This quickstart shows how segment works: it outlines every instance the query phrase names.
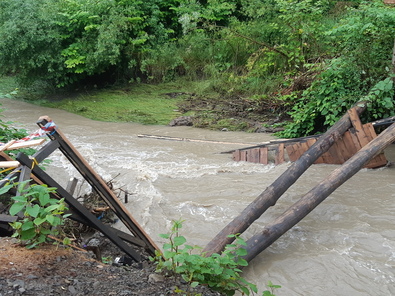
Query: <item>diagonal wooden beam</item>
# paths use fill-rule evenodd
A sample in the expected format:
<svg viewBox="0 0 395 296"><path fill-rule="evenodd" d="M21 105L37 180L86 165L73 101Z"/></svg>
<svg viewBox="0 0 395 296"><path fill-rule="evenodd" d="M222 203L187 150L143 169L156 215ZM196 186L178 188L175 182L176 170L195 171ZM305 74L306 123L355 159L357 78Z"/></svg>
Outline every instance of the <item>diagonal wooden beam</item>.
<svg viewBox="0 0 395 296"><path fill-rule="evenodd" d="M108 226L104 224L92 214L83 206L72 196L59 184L43 171L39 166L35 165L33 161L26 155L20 152L16 158L21 164L29 168L40 181L48 185L48 186L57 188L57 194L65 199L69 206L81 216L83 216L92 225L106 236L116 245L129 256L138 262L141 261L141 256L132 248L128 245L115 234Z"/></svg>
<svg viewBox="0 0 395 296"><path fill-rule="evenodd" d="M108 187L106 183L102 179L86 161L58 127L47 134L50 139L58 141L60 150L99 195L114 212L125 225L136 237L145 242L147 251L152 255L155 255L155 251L159 249L154 242L132 216L122 203ZM36 124L44 129L52 121L48 116L41 116Z"/></svg>
<svg viewBox="0 0 395 296"><path fill-rule="evenodd" d="M214 253L220 253L224 249L226 245L231 243L235 238L229 236L233 234L242 233L270 207L275 205L277 201L288 188L325 152L344 134L351 125L349 113L346 113L342 118L323 135L297 160L291 164L289 168L269 186L249 205L232 221L219 232L206 246L203 251L208 256ZM362 113L366 107L366 103L359 103L354 107L357 114Z"/></svg>

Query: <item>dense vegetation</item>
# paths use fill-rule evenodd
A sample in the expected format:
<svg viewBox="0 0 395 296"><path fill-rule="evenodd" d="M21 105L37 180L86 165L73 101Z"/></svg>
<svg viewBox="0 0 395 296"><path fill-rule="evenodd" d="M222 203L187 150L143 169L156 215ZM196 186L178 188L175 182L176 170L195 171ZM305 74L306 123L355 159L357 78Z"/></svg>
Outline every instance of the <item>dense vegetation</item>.
<svg viewBox="0 0 395 296"><path fill-rule="evenodd" d="M103 85L117 83L162 83L181 78L191 80L207 80L212 90L226 98L238 97L251 102L254 109L269 111L279 116L289 113L293 120L281 135L287 137L295 137L323 131L332 124L355 102L365 100L370 102L366 121L394 115L393 65L391 60L394 43L395 9L384 5L382 0L361 1L305 0L64 0L0 0L0 75L15 74L21 84L52 88L62 88L87 84Z"/></svg>

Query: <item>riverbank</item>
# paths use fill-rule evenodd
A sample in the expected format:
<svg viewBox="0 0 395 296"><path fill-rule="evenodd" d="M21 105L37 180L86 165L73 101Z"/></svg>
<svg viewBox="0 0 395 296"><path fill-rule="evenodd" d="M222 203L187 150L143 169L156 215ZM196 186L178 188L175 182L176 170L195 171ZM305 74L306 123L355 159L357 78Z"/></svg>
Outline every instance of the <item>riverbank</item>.
<svg viewBox="0 0 395 296"><path fill-rule="evenodd" d="M92 252L85 252L74 249L55 246L50 244L44 245L37 249L27 249L17 243L15 239L6 237L0 237L0 295L32 295L37 296L62 295L134 295L151 296L178 295L174 291L176 286L181 289L187 289L186 285L173 277L166 278L155 272L155 266L148 261L127 265L114 265L109 262L105 263L92 259ZM199 287L193 292L208 296L219 296L219 293L210 291L204 287ZM109 246L106 253L108 259L117 252L116 248ZM103 244L110 245L109 241L102 238Z"/></svg>
<svg viewBox="0 0 395 296"><path fill-rule="evenodd" d="M207 81L192 81L179 80L175 82L156 84L129 84L99 89L94 86L66 91L44 92L36 88L24 89L18 89L14 77L0 77L0 97L7 97L25 101L42 106L60 109L94 120L113 122L132 122L151 125L187 125L214 130L242 131L251 132L275 132L280 130L289 119L286 108L282 103L275 100L262 100L262 98L249 98L232 93L216 93L213 82Z"/></svg>

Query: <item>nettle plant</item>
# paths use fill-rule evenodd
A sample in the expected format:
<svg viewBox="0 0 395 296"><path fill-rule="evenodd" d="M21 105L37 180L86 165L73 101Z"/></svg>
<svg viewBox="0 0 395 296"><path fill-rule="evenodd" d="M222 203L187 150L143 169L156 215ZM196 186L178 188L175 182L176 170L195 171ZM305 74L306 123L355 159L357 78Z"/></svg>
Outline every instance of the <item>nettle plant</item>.
<svg viewBox="0 0 395 296"><path fill-rule="evenodd" d="M182 226L182 221L174 221L171 232L167 234L162 234L159 236L169 241L163 245L164 253L157 251L155 258L149 258L157 263L157 272L167 272L173 275L179 274L188 284L192 288L196 287L199 285L206 285L212 289L228 295L234 295L236 291L240 291L244 295L250 295L251 292L257 292L257 286L248 282L240 275L242 271L238 268L248 265L247 261L240 257L246 255L246 250L242 247L246 245L245 241L235 234L235 243L227 245L224 251L221 255L216 253L206 257L204 253L195 254L201 249L200 247L187 245L185 237L180 235L179 231ZM188 291L183 291L177 288L175 292L186 295L196 295Z"/></svg>
<svg viewBox="0 0 395 296"><path fill-rule="evenodd" d="M40 244L53 240L48 236L56 237L60 236L62 232L61 226L64 222L64 218L71 215L64 212L68 210L63 198L59 200L51 197L51 193L55 193L56 188L35 184L28 186L29 180L19 183L9 184L0 189L0 195L6 193L13 187L17 187L20 195L11 197L13 203L9 210L10 215L14 216L19 213L23 213L23 219L10 224L15 231L13 236L19 239L28 248L33 248ZM66 245L70 244L70 239L65 237L62 242Z"/></svg>

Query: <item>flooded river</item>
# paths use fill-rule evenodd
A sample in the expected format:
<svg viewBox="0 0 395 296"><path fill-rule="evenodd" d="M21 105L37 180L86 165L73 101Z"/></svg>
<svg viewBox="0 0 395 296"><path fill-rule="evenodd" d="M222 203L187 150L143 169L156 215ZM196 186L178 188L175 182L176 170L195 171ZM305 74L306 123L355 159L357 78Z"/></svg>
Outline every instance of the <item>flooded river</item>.
<svg viewBox="0 0 395 296"><path fill-rule="evenodd" d="M5 109L2 119L20 122L22 127L33 133L37 128L35 123L41 115L49 115L84 157L105 180L113 179L116 184L131 193L127 207L135 218L160 246L163 242L157 234L168 232L172 220L185 219L183 233L190 244L204 246L268 186L287 169L290 163L274 166L232 161L229 154L219 154L223 151L254 145L271 139L270 135L211 131L186 127L144 126L132 123L110 123L94 121L59 110L40 107L3 98L0 102ZM275 292L277 296L302 295L326 296L345 295L395 295L395 166L373 170L363 169L331 195L309 215L251 262L244 275L250 281L257 284L262 292L269 280L283 287ZM275 207L271 208L249 228L243 237L247 239L283 212L338 166L332 165L313 165L280 199ZM76 172L61 154L57 152L51 157L53 161L47 172L64 186ZM202 142L172 141L137 137L143 134L205 140ZM395 162L395 145L391 145L385 152L388 159ZM80 191L86 190L83 186Z"/></svg>

